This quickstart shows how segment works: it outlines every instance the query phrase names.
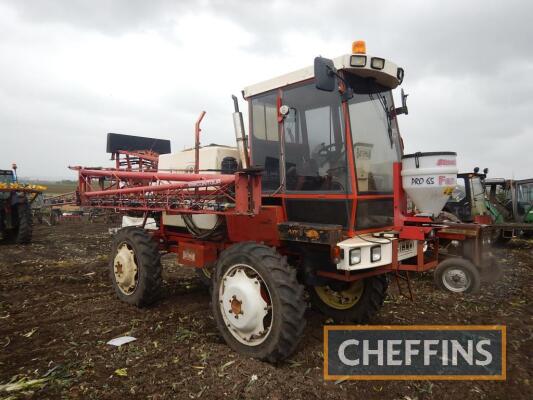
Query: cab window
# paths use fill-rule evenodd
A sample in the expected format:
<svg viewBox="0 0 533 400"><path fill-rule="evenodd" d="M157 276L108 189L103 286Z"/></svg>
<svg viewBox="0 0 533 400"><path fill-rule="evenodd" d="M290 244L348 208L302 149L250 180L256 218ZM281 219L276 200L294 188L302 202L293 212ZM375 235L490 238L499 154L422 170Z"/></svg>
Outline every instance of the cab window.
<svg viewBox="0 0 533 400"><path fill-rule="evenodd" d="M252 153L251 151L253 165L263 168L262 185L263 192L271 192L277 190L280 185L280 171L279 167L280 151L279 133L277 117L277 92L271 92L251 99L251 132L252 136L251 145Z"/></svg>
<svg viewBox="0 0 533 400"><path fill-rule="evenodd" d="M340 97L337 92L325 92L316 89L314 83L292 86L283 90L282 103L290 108L283 122L283 130L284 138L286 191L344 192L348 190L347 171L344 132L342 128L342 117Z"/></svg>

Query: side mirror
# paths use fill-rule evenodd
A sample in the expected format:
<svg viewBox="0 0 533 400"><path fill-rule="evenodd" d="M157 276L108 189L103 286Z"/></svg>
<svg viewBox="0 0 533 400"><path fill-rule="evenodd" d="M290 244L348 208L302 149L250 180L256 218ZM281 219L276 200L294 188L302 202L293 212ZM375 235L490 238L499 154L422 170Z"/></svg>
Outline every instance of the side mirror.
<svg viewBox="0 0 533 400"><path fill-rule="evenodd" d="M336 76L336 70L332 60L321 57L316 57L314 60L314 65L315 85L317 89L330 92L334 91L337 87Z"/></svg>
<svg viewBox="0 0 533 400"><path fill-rule="evenodd" d="M405 114L408 115L407 99L408 95L409 94L405 94L403 88L401 90L401 95L402 107L396 108L394 111L395 115Z"/></svg>

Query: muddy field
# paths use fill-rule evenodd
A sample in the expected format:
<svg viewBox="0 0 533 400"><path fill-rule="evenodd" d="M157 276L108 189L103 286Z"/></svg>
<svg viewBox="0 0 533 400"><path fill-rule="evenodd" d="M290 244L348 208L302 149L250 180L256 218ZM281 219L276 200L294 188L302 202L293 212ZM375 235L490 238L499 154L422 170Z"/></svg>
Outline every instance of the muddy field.
<svg viewBox="0 0 533 400"><path fill-rule="evenodd" d="M368 382L324 382L322 375L322 327L327 319L310 310L304 339L291 359L276 367L237 355L222 342L208 309L210 297L191 270L178 267L171 255L164 257L164 290L161 301L151 308L140 310L117 301L108 279L107 261L110 238L104 224L84 224L72 221L55 227L37 226L33 244L27 246L5 245L0 247L0 386L9 382L27 385L25 389L10 392L0 389L0 398L68 398L101 399L135 398L150 399L192 398L303 399L356 398L404 399L529 398L533 355L532 298L533 241L514 241L505 249L495 250L498 259L505 269L504 277L497 283L483 286L477 295L453 295L435 290L430 274L420 275L414 281L415 303L400 296L393 285L383 310L372 322L376 324L506 324L508 332L507 382L380 381ZM127 334L139 339L118 349L105 344L109 339Z"/></svg>

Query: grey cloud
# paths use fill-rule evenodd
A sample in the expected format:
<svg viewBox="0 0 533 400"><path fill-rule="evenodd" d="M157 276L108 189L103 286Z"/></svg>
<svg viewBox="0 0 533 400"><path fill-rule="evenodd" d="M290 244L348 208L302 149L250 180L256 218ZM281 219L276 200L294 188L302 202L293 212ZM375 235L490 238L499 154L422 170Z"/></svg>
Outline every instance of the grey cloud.
<svg viewBox="0 0 533 400"><path fill-rule="evenodd" d="M35 23L48 24L63 24L72 26L77 28L97 31L101 33L114 35L165 24L169 22L168 17L187 8L187 2L168 0L156 0L152 1L136 0L121 0L105 1L77 0L62 1L54 0L42 0L38 1L28 0L3 0L15 9L20 17Z"/></svg>
<svg viewBox="0 0 533 400"><path fill-rule="evenodd" d="M517 62L531 60L533 56L529 49L531 33L530 17L533 13L533 2L510 0L505 2L476 0L472 1L400 2L391 0L378 2L372 1L270 1L207 0L190 2L167 0L119 0L98 2L86 0L71 0L67 2L56 0L3 0L17 10L20 16L34 22L48 24L59 23L82 29L95 30L104 34L119 34L145 29L164 30L175 23L175 17L185 13L208 13L231 20L251 33L255 39L247 50L279 55L283 48L284 33L291 32L318 34L325 39L345 41L347 49L351 40L362 38L374 39L369 44L370 49L378 49L389 58L400 61L417 60L408 66L416 73L459 74L469 73L486 74L495 71L510 60ZM328 49L316 49L322 54Z"/></svg>

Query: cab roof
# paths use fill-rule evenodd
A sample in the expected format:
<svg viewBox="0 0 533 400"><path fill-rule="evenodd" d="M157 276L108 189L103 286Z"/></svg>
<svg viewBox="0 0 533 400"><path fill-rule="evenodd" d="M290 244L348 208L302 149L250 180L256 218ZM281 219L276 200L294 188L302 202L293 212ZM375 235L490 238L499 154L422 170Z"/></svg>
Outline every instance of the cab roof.
<svg viewBox="0 0 533 400"><path fill-rule="evenodd" d="M403 80L403 70L389 60L385 60L383 69L379 70L371 67L371 60L374 58L380 58L364 54L346 54L333 59L334 65L336 69L346 71L362 77L371 77L375 78L376 82L391 89L396 88L401 82L400 75ZM300 82L314 77L314 66L309 66L256 84L245 87L243 91L244 98L251 97L260 94L292 84ZM364 67L354 67L351 63L352 56L366 56L366 62Z"/></svg>

